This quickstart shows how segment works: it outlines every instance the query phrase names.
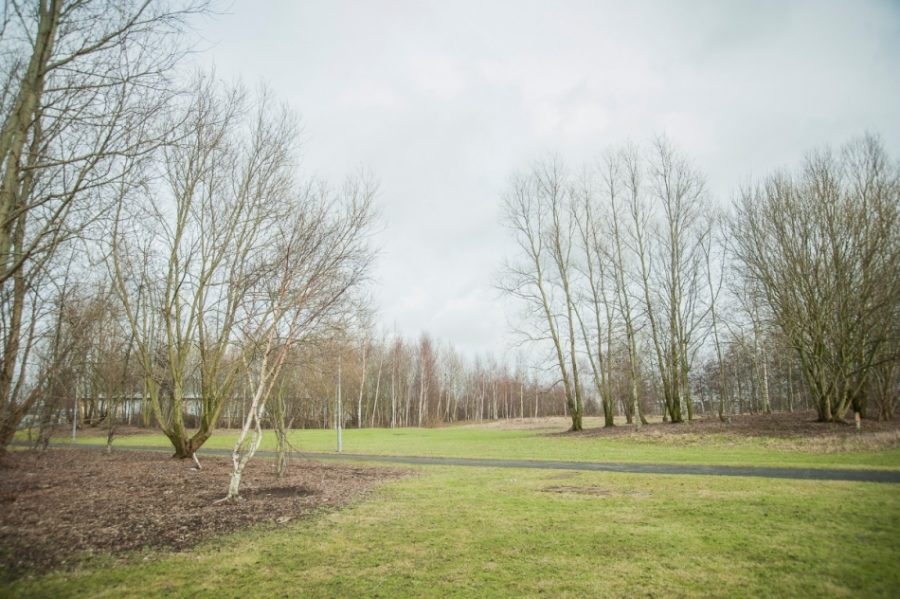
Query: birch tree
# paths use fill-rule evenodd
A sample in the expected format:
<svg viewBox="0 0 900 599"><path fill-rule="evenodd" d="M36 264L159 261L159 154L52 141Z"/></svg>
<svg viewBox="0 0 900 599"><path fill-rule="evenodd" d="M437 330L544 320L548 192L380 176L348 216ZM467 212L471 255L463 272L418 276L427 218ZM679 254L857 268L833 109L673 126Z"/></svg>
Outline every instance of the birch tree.
<svg viewBox="0 0 900 599"><path fill-rule="evenodd" d="M315 334L344 320L353 308L353 295L368 274L374 255L368 244L368 235L373 215L371 206L376 187L363 179L349 181L338 198L322 190L307 192L294 203L287 204L288 209L277 222L270 256L256 272L247 294L241 336L245 350L245 361L252 385L253 395L232 453L232 473L225 500L238 499L242 476L246 465L256 452L262 439L262 419L267 401L290 352Z"/></svg>

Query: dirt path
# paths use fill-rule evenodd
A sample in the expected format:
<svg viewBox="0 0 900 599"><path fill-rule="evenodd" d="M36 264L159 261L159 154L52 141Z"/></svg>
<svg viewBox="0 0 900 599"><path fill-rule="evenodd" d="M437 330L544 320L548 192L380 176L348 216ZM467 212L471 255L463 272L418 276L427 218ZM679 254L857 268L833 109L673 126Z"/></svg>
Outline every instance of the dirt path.
<svg viewBox="0 0 900 599"><path fill-rule="evenodd" d="M900 484L900 470L870 470L730 466L591 462L499 459L377 455L361 454L302 452L293 455L307 460L338 460L387 463L392 464L542 469L615 472L626 473L680 475L735 476L808 480L890 483ZM116 448L140 451L172 451L166 447L136 446ZM230 450L203 448L197 455L230 455ZM271 458L276 454L269 451L258 451L257 456ZM89 445L83 443L80 447L105 447L105 444Z"/></svg>

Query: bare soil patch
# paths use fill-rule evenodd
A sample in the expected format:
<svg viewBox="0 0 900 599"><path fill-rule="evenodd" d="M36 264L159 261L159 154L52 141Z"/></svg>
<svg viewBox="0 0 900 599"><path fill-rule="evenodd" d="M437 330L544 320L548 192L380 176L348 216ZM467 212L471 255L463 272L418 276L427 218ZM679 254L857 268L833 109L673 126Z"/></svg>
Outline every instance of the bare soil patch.
<svg viewBox="0 0 900 599"><path fill-rule="evenodd" d="M624 496L648 496L648 493L643 493L624 491L617 492L600 487L588 486L555 485L542 488L542 492L547 492L561 494L570 494L585 495L599 497Z"/></svg>
<svg viewBox="0 0 900 599"><path fill-rule="evenodd" d="M583 495L604 496L610 496L614 493L611 490L597 487L583 487L564 485L559 485L557 486L549 486L542 489L544 492L561 493L561 494L570 493Z"/></svg>
<svg viewBox="0 0 900 599"><path fill-rule="evenodd" d="M724 423L716 417L697 418L692 421L677 424L665 423L652 423L645 425L638 431L631 425L587 429L578 433L557 433L571 436L592 437L627 437L639 441L670 443L677 445L688 445L706 443L713 439L726 440L755 440L768 446L796 450L827 452L881 450L900 446L900 420L883 421L863 420L860 432L852 424L816 422L816 412L799 412L732 416Z"/></svg>
<svg viewBox="0 0 900 599"><path fill-rule="evenodd" d="M578 477L581 474L577 472L564 472L546 477L545 476L546 480L566 480Z"/></svg>
<svg viewBox="0 0 900 599"><path fill-rule="evenodd" d="M97 552L118 553L145 548L182 551L210 537L266 523L277 526L320 510L337 508L370 492L378 483L410 474L401 469L298 461L292 463L283 479L275 478L272 461L257 459L248 465L242 485L243 501L231 503L213 503L224 496L230 473L230 461L223 457L204 457L202 471L193 470L189 461L173 460L163 453L127 451L108 453L95 449L51 449L44 452L13 452L0 459L0 576L11 579L33 570L68 565Z"/></svg>
<svg viewBox="0 0 900 599"><path fill-rule="evenodd" d="M107 441L108 431L104 422L96 425L89 425L79 426L75 435L80 439L87 438L95 439L97 443ZM158 432L158 429L150 428L143 428L138 426L128 425L116 425L114 432L114 439L137 435L153 434ZM59 425L52 429L51 437L55 440L65 440L70 438L72 431L71 426L67 425ZM37 434L37 429L26 429L26 438L30 443Z"/></svg>

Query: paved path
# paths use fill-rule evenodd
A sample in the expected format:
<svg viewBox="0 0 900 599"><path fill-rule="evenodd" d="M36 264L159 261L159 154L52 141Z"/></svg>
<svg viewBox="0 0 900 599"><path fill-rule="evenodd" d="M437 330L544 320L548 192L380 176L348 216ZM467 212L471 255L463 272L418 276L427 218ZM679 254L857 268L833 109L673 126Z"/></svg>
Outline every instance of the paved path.
<svg viewBox="0 0 900 599"><path fill-rule="evenodd" d="M338 453L301 452L292 454L305 459L318 460L343 460L413 465L461 466L476 467L543 469L677 475L744 476L783 479L892 483L900 483L900 470L865 470L730 466L621 463L528 460L376 455ZM171 452L171 448L156 446L120 446L115 449ZM230 455L232 451L225 449L202 448L197 455ZM275 451L258 451L257 456L271 458L275 456ZM79 444L78 447L105 447L105 444ZM69 446L62 443L53 445Z"/></svg>

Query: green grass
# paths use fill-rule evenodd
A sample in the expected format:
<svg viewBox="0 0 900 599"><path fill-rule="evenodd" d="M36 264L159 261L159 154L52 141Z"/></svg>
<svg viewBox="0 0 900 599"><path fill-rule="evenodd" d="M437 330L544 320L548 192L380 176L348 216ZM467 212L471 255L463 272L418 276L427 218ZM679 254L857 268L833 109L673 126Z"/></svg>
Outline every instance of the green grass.
<svg viewBox="0 0 900 599"><path fill-rule="evenodd" d="M754 596L809 597L834 596L891 597L900 589L900 510L896 486L881 484L599 473L563 474L555 471L431 468L416 476L385 485L372 497L345 510L319 515L273 530L256 530L215 539L186 554L139 554L119 564L101 557L72 572L57 572L17 582L0 591L3 596L70 597L420 597ZM570 486L570 492L549 492L553 486ZM587 495L578 490L594 490L602 495Z"/></svg>
<svg viewBox="0 0 900 599"><path fill-rule="evenodd" d="M547 431L513 430L474 426L453 426L433 429L347 429L343 436L343 451L347 453L393 455L441 456L451 457L687 464L900 469L900 447L882 450L824 452L787 447L784 440L761 437L751 438L728 435L689 435L662 437L629 435L616 437L570 437L563 435L548 435ZM335 452L335 431L316 429L292 431L292 444L301 451ZM117 446L169 446L168 440L159 433L116 438ZM237 435L234 431L217 431L205 446L211 448L232 448ZM267 431L261 449L274 449L274 436ZM87 443L106 442L95 437L81 436L77 442Z"/></svg>

